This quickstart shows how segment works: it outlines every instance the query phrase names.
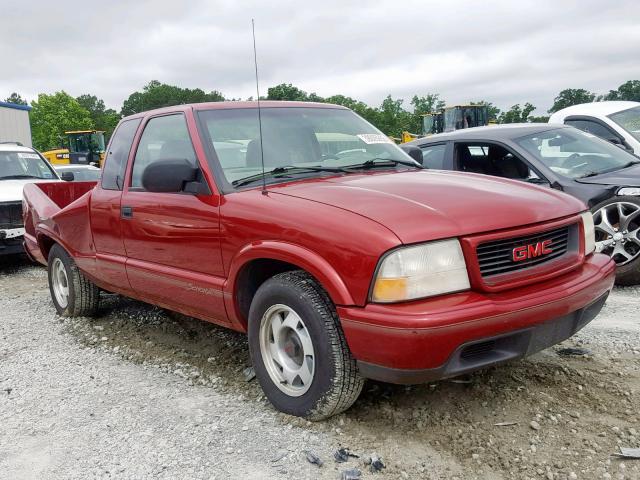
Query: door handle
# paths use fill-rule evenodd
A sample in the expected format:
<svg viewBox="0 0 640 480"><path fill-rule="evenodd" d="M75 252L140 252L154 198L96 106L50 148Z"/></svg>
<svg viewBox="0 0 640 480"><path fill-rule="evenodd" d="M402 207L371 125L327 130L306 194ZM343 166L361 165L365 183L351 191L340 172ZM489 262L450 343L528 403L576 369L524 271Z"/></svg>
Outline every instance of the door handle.
<svg viewBox="0 0 640 480"><path fill-rule="evenodd" d="M121 217L125 219L129 219L133 217L133 208L129 206L122 206L121 209Z"/></svg>

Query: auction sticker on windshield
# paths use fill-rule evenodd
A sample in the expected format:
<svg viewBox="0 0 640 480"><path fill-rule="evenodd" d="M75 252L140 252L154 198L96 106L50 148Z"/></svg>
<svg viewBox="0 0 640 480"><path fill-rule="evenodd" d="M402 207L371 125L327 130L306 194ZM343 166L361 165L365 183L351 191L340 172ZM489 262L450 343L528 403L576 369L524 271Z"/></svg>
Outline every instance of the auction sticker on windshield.
<svg viewBox="0 0 640 480"><path fill-rule="evenodd" d="M19 158L32 159L38 159L40 158L38 154L32 153L23 153L21 152L17 154Z"/></svg>
<svg viewBox="0 0 640 480"><path fill-rule="evenodd" d="M393 143L387 136L380 134L358 134L357 137L361 139L365 144L376 144L389 143Z"/></svg>

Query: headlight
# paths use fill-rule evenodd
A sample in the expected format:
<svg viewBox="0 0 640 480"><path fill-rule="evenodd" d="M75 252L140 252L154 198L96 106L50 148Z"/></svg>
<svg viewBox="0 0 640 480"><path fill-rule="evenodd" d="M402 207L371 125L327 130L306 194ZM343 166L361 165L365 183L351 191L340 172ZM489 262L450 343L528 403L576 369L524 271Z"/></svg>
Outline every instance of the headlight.
<svg viewBox="0 0 640 480"><path fill-rule="evenodd" d="M640 188L636 187L623 187L618 190L617 195L622 196L640 196Z"/></svg>
<svg viewBox="0 0 640 480"><path fill-rule="evenodd" d="M379 267L372 292L372 301L383 303L398 302L469 289L470 285L466 266L460 244L456 238L447 240L438 241L397 249L383 258Z"/></svg>
<svg viewBox="0 0 640 480"><path fill-rule="evenodd" d="M592 213L587 211L581 214L583 226L584 234L585 255L588 255L595 251L595 229L594 224L593 217Z"/></svg>

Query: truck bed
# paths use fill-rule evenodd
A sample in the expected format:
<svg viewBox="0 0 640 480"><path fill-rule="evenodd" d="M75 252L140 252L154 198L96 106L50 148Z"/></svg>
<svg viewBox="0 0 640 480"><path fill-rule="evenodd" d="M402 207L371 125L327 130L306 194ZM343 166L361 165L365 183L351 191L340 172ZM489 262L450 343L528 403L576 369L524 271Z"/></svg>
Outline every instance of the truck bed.
<svg viewBox="0 0 640 480"><path fill-rule="evenodd" d="M95 186L97 182L45 182L25 185L23 192L23 215L25 227L25 249L30 257L46 265L47 260L40 250L39 245L50 240L54 240L70 248L74 247L68 243L70 239L90 236L89 223L89 193ZM69 234L72 229L74 234Z"/></svg>

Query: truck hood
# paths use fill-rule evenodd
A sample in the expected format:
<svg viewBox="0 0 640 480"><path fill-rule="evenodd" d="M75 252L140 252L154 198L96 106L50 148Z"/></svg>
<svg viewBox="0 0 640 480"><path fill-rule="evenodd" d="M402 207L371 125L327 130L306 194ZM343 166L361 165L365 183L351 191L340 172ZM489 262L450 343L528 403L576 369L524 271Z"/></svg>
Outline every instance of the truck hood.
<svg viewBox="0 0 640 480"><path fill-rule="evenodd" d="M17 179L15 180L0 180L0 202L9 202L22 201L23 191L24 185L32 183L39 183L56 181L56 179Z"/></svg>
<svg viewBox="0 0 640 480"><path fill-rule="evenodd" d="M603 185L615 185L623 187L640 187L640 164L631 167L619 170L577 180L580 183Z"/></svg>
<svg viewBox="0 0 640 480"><path fill-rule="evenodd" d="M475 174L424 170L417 171L369 173L289 183L270 187L270 192L302 198L340 208L368 218L383 225L395 233L404 244L487 232L544 222L578 213L588 209L580 200L557 191L516 181ZM345 225L345 235L348 235L348 225Z"/></svg>

